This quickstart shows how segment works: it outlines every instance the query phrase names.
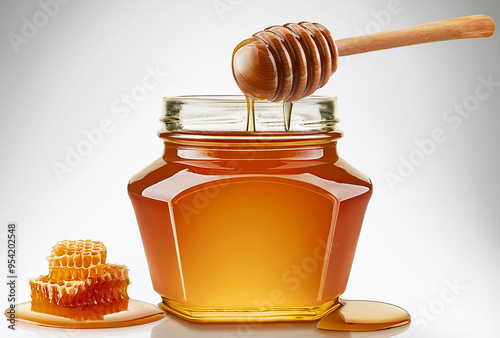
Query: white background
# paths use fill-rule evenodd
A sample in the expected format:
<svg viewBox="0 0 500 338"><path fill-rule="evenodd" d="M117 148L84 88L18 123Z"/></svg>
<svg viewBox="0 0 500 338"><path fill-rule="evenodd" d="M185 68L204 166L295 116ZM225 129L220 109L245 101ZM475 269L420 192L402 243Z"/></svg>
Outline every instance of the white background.
<svg viewBox="0 0 500 338"><path fill-rule="evenodd" d="M0 184L1 264L6 265L6 227L10 221L18 224L18 302L29 301L28 278L48 273L45 257L56 240L89 238L103 241L108 247L109 261L128 265L133 283L129 288L130 297L157 304L159 298L152 289L136 221L126 191L127 179L161 155L162 143L156 136L163 96L190 94L239 94L230 71L231 50L242 40L271 25L308 20L325 24L336 38L397 28L484 12L500 22L499 0L455 1L406 0L380 1L252 1L248 0L186 1L87 1L75 0L50 8L51 16L42 14L44 6L36 1L1 1L0 6L0 90ZM317 94L338 97L344 135L339 145L341 156L372 178L375 189L365 220L345 298L381 300L402 306L412 314L414 321L403 337L498 337L495 325L499 315L499 211L498 203L500 162L498 129L500 124L500 38L498 33L493 38L436 43L343 58L335 77ZM277 327L209 329L170 319L155 327L151 325L124 330L101 330L92 332L92 336L156 336L166 330L171 337L198 336L325 336L348 337L352 335L316 331L313 326ZM67 154L87 139L84 134L107 122L109 131L77 162L66 163ZM14 337L76 336L82 333L17 327ZM431 136L439 127L447 138L422 156L417 143ZM404 172L400 183L389 184L386 175L400 175L401 163L412 160L415 164L412 172ZM151 90L141 90L143 78L155 68L162 74ZM123 95L146 93L132 102L133 108L124 110ZM8 308L6 281L0 287L0 309ZM496 84L490 92L482 86L479 99L476 90L489 76ZM55 163L69 166L70 172L56 174ZM27 22L39 24L35 31L22 31ZM1 334L9 333L6 320L1 322ZM463 106L465 118L448 109L458 109ZM381 337L374 333L362 337Z"/></svg>

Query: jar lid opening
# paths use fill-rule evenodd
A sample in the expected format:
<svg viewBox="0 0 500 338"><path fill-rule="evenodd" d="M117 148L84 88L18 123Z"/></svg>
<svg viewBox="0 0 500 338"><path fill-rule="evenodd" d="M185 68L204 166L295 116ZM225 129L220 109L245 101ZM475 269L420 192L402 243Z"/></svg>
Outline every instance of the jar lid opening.
<svg viewBox="0 0 500 338"><path fill-rule="evenodd" d="M190 96L164 97L164 116L160 119L164 125L164 131L171 132L195 131L206 132L246 132L247 120L247 105L244 95L194 95ZM336 126L339 121L337 117L337 98L317 96L311 96L298 101L293 104L289 131L285 131L285 127L282 102L255 101L255 132L328 132L336 130Z"/></svg>

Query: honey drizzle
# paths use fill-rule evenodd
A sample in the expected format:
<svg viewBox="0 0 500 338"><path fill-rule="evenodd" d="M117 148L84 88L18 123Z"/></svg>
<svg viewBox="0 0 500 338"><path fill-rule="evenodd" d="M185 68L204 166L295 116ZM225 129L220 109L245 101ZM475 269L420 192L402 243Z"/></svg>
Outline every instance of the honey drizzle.
<svg viewBox="0 0 500 338"><path fill-rule="evenodd" d="M246 131L251 132L256 132L255 123L255 99L248 96L245 96L246 101L247 105L247 122ZM285 131L289 131L290 127L292 111L294 102L287 102L283 101L283 119Z"/></svg>
<svg viewBox="0 0 500 338"><path fill-rule="evenodd" d="M293 105L293 102L285 102L284 100L283 105L283 113L284 121L285 131L289 131L290 129L291 117Z"/></svg>
<svg viewBox="0 0 500 338"><path fill-rule="evenodd" d="M250 97L246 96L247 110L247 124L246 131L254 132L256 131L255 126L255 99Z"/></svg>

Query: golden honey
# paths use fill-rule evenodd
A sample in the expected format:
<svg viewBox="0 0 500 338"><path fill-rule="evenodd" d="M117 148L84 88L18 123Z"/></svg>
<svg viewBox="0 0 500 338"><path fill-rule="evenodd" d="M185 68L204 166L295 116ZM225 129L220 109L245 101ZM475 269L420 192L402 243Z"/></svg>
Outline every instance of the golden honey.
<svg viewBox="0 0 500 338"><path fill-rule="evenodd" d="M29 283L31 291L31 302L17 304L13 310L10 306L4 313L9 319L14 312L16 321L26 324L62 328L101 328L122 327L148 323L162 318L165 314L154 305L135 300L130 300L126 290L130 283L127 266L106 263L107 250L102 242L87 240L66 241L56 243L47 259L49 264L49 274L30 279Z"/></svg>
<svg viewBox="0 0 500 338"><path fill-rule="evenodd" d="M186 98L166 99L165 129L159 133L165 145L163 156L130 179L128 189L138 222L154 288L162 298L161 307L188 320L199 321L290 321L318 319L340 306L338 298L345 290L364 214L372 192L371 182L368 178L339 157L336 145L342 133L336 129L335 101L327 98L312 98L296 104L288 132L283 132L282 108L279 104L263 103L256 105L256 132L232 130L246 127L246 107L244 98Z"/></svg>
<svg viewBox="0 0 500 338"><path fill-rule="evenodd" d="M31 311L72 319L76 321L94 320L103 319L105 315L127 310L129 298L127 290L129 284L128 267L121 265L106 263L107 249L101 241L78 240L76 241L62 241L53 246L51 254L47 258L49 265L49 275L41 276L30 279L29 283L31 291Z"/></svg>
<svg viewBox="0 0 500 338"><path fill-rule="evenodd" d="M61 328L81 329L94 328L109 328L124 327L149 323L160 319L164 317L164 313L154 305L136 300L132 299L125 301L116 301L105 304L98 304L91 306L86 306L67 308L59 307L54 304L42 301L34 301L15 305L16 321L25 324Z"/></svg>

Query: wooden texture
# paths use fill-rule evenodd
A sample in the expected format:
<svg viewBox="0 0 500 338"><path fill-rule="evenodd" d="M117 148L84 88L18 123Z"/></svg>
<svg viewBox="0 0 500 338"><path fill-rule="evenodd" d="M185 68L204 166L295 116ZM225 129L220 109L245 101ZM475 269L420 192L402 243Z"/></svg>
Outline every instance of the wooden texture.
<svg viewBox="0 0 500 338"><path fill-rule="evenodd" d="M302 22L298 24L290 23L283 26L274 26L257 33L237 46L233 52L232 69L236 83L246 96L263 100L292 102L310 95L327 83L330 77L336 70L339 56L343 56L405 46L447 40L486 37L491 36L495 30L495 22L487 15L473 15L469 16L436 22L396 30L343 39L334 42L332 35L323 25L316 23Z"/></svg>
<svg viewBox="0 0 500 338"><path fill-rule="evenodd" d="M379 50L432 42L460 39L487 37L491 36L495 30L495 24L492 18L485 15L474 15L436 22L390 31L349 38L336 41L339 56L351 55Z"/></svg>
<svg viewBox="0 0 500 338"><path fill-rule="evenodd" d="M338 56L335 44L331 35L325 27L319 24L306 22L296 23L291 23L281 26L272 26L263 31L254 34L251 39L245 40L236 47L233 53L232 64L233 75L237 84L246 96L263 100L274 102L280 101L291 102L310 95L326 84L336 68Z"/></svg>

